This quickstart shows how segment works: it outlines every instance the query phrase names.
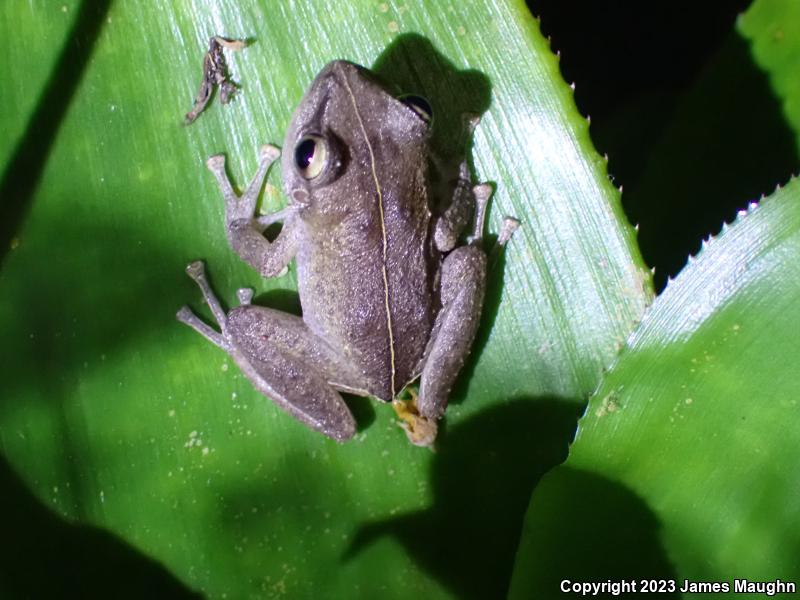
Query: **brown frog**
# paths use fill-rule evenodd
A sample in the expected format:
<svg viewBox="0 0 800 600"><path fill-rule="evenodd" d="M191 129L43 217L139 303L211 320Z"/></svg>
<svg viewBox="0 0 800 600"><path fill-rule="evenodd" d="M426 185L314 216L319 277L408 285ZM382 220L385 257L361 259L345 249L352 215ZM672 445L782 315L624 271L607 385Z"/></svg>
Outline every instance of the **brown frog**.
<svg viewBox="0 0 800 600"><path fill-rule="evenodd" d="M242 196L237 196L226 174L223 156L212 156L207 163L224 194L227 238L238 255L265 277L276 277L295 259L303 318L250 303L252 290L239 290L240 305L226 314L206 281L201 261L190 264L186 271L198 284L222 332L216 332L185 306L177 317L228 353L258 390L308 426L340 442L353 437L357 424L339 392L375 397L393 403L411 442L431 447L453 383L468 354L478 326L485 286L487 256L481 247L484 219L491 188L485 184L472 186L465 162L447 185L431 184L432 158L429 151L431 111L424 99L393 96L367 69L345 61L334 61L321 70L295 112L285 138L282 171L289 203L282 211L255 217L257 200L269 167L281 154L273 145L261 147L257 173ZM419 377L419 392L409 404L396 399L404 388ZM516 219L506 218L497 243L504 244L519 224ZM474 211L474 229L464 245L456 245ZM265 228L280 222L283 228L272 242L264 236Z"/></svg>

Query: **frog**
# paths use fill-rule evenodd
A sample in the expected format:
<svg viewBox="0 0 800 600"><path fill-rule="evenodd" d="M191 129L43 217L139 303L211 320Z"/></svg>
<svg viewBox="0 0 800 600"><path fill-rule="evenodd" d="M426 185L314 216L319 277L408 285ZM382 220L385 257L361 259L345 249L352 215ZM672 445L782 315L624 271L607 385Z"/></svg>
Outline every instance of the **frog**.
<svg viewBox="0 0 800 600"><path fill-rule="evenodd" d="M294 259L302 316L252 303L253 289L238 289L239 305L226 312L209 284L203 261L193 261L185 270L198 286L220 330L212 328L185 305L176 317L227 353L259 392L311 429L341 443L354 437L358 426L341 393L370 397L393 404L410 443L432 448L454 383L468 356L480 322L489 257L482 247L487 205L494 189L487 183L473 184L465 157L452 178L433 175L437 162L430 149L432 110L423 97L397 95L369 69L345 60L334 60L320 70L294 112L283 141L284 153L269 143L259 148L257 172L240 196L227 175L224 155L214 155L206 162L224 198L226 237L232 249L264 278L281 277ZM270 214L257 214L258 200L270 167L279 157L287 206ZM505 217L495 247L503 247L520 223L515 217ZM280 232L270 240L265 230L280 225ZM405 388L411 389L411 400L402 399ZM473 130L477 117L466 118Z"/></svg>

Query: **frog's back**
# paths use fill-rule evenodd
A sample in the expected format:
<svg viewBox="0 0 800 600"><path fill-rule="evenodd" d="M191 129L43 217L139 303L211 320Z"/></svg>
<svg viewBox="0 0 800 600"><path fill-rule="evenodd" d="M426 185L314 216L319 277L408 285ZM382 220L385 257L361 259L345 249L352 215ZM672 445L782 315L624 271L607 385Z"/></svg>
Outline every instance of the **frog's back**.
<svg viewBox="0 0 800 600"><path fill-rule="evenodd" d="M416 377L432 326L435 312L433 287L436 264L429 240L430 216L426 203L407 203L408 198L416 192L408 188L417 182L407 180L392 186L381 186L380 206L374 197L372 210L349 213L333 230L305 227L306 238L297 255L299 284L304 319L313 331L336 346L352 360L370 383L369 393L383 400L390 400L411 380Z"/></svg>
<svg viewBox="0 0 800 600"><path fill-rule="evenodd" d="M428 132L426 123L409 107L396 100L351 63L333 62L319 75L306 97L312 99L308 107L299 107L286 141L290 143L303 133L297 122L310 121L316 130L332 133L341 171L329 185L309 188L307 208L300 211L303 228L297 256L299 285L304 319L312 330L347 354L370 383L369 394L390 401L418 372L435 317L434 281L437 265L431 242L426 179Z"/></svg>

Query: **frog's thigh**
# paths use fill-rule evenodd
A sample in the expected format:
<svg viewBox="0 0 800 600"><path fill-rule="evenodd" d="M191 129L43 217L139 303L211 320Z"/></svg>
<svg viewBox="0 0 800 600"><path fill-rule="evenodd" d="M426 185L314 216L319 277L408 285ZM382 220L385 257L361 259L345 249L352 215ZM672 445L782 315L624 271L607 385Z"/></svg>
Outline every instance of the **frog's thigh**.
<svg viewBox="0 0 800 600"><path fill-rule="evenodd" d="M246 305L234 309L229 313L227 328L233 347L232 354L241 368L259 391L271 398L282 408L305 424L340 442L350 438L355 434L355 420L335 387L355 392L363 388L352 367L329 346L310 332L304 322L296 316L260 306Z"/></svg>
<svg viewBox="0 0 800 600"><path fill-rule="evenodd" d="M438 419L444 413L452 386L468 354L478 328L485 287L486 255L479 247L469 245L457 248L447 256L442 267L441 291L442 307L436 320L421 377L418 407L420 414L430 419Z"/></svg>

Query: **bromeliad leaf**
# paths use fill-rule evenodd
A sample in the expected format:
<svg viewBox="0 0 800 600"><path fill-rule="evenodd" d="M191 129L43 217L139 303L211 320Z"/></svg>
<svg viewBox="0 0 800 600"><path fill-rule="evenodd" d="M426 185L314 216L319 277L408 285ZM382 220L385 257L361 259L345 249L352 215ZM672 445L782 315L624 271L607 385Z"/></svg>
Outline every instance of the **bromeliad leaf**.
<svg viewBox="0 0 800 600"><path fill-rule="evenodd" d="M124 582L131 570L118 568L116 549L147 571L160 562L187 586L214 596L496 597L505 591L523 514L535 478L561 459L584 397L595 387L652 296L648 277L602 159L593 148L556 58L520 0L450 5L429 1L332 3L320 0L292 4L226 0L175 4L6 2L0 5L0 28L13 43L7 47L0 127L4 174L0 222L16 244L6 253L0 277L1 452L36 498L18 491L11 501L109 532L91 546L92 570ZM226 151L231 178L243 182L256 166L256 148L282 140L292 110L322 65L340 57L371 67L405 93L427 98L441 155L463 142L446 134L463 125L464 113L484 114L470 151L474 180L496 182L490 231L505 213L519 216L524 224L491 272L479 336L452 397L437 455L410 447L389 406L351 401L360 430L352 443L339 445L305 429L263 399L220 352L174 321L175 311L198 292L181 272L188 261L204 258L214 266L212 283L225 302L237 288L253 285L257 303L297 312L292 269L286 278L265 283L228 250L222 204L204 165L208 156ZM212 34L255 39L247 50L227 56L231 78L242 86L232 103L212 103L190 127L181 126L184 113L195 95L200 61ZM43 558L38 543L1 555L10 580L25 595L49 595L75 576L57 560L44 578L30 575ZM34 537L15 519L10 528L18 540L78 539L81 527L40 528ZM265 214L282 208L279 172L271 174L260 204Z"/></svg>
<svg viewBox="0 0 800 600"><path fill-rule="evenodd" d="M742 215L716 239L711 241L654 303L590 403L566 463L546 476L532 497L516 565L511 598L527 598L532 590L558 589L561 579L584 581L644 577L657 580L726 581L732 586L732 576L761 581L798 581L800 569L793 553L800 527L800 511L796 499L800 478L795 467L800 457L797 391L800 381L797 335L800 318L800 182L794 181Z"/></svg>

